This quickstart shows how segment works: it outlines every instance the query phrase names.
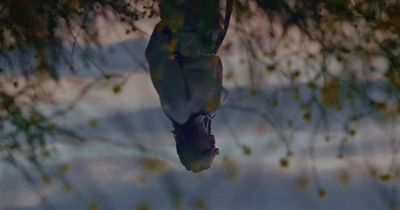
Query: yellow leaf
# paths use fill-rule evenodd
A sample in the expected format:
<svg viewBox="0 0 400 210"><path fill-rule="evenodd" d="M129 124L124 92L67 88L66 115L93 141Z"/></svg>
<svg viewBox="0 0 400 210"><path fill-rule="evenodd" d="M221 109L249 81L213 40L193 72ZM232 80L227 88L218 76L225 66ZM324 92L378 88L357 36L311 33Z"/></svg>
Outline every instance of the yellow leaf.
<svg viewBox="0 0 400 210"><path fill-rule="evenodd" d="M318 195L320 199L324 199L327 195L327 193L325 189L321 188L320 187L318 194Z"/></svg>
<svg viewBox="0 0 400 210"><path fill-rule="evenodd" d="M248 146L244 145L242 147L243 154L247 156L251 155L252 153L251 147L250 149Z"/></svg>
<svg viewBox="0 0 400 210"><path fill-rule="evenodd" d="M298 101L301 99L300 91L297 89L295 89L293 95L294 99Z"/></svg>
<svg viewBox="0 0 400 210"><path fill-rule="evenodd" d="M41 149L40 153L41 153L42 156L46 158L50 156L50 151L47 149Z"/></svg>
<svg viewBox="0 0 400 210"><path fill-rule="evenodd" d="M50 68L47 64L42 61L43 62L40 62L36 68L35 73L36 78L38 78L40 80L46 80L50 78L51 78L51 72Z"/></svg>
<svg viewBox="0 0 400 210"><path fill-rule="evenodd" d="M29 120L31 124L35 124L39 122L41 118L39 114L35 112L34 112L32 113L31 114Z"/></svg>
<svg viewBox="0 0 400 210"><path fill-rule="evenodd" d="M196 203L196 207L201 210L203 210L207 209L207 204L205 200L200 198L201 199L198 199Z"/></svg>
<svg viewBox="0 0 400 210"><path fill-rule="evenodd" d="M70 168L69 164L65 163L61 164L58 168L58 173L61 175L65 175L70 169Z"/></svg>
<svg viewBox="0 0 400 210"><path fill-rule="evenodd" d="M314 82L309 82L307 85L308 88L312 90L314 90L318 87L317 86Z"/></svg>
<svg viewBox="0 0 400 210"><path fill-rule="evenodd" d="M354 94L353 93L349 91L347 94L347 98L348 100L352 100L354 98Z"/></svg>
<svg viewBox="0 0 400 210"><path fill-rule="evenodd" d="M161 172L167 170L168 166L166 162L160 159L156 158L146 158L142 160L142 164L144 167L146 169L153 172Z"/></svg>
<svg viewBox="0 0 400 210"><path fill-rule="evenodd" d="M233 179L237 178L238 173L237 171L237 167L234 161L232 160L226 156L222 158L222 162L224 167L227 171L230 178Z"/></svg>
<svg viewBox="0 0 400 210"><path fill-rule="evenodd" d="M100 210L100 207L97 203L93 202L90 204L89 203L88 210Z"/></svg>
<svg viewBox="0 0 400 210"><path fill-rule="evenodd" d="M326 137L325 135L325 141L328 142L329 142L331 138L330 137L328 134Z"/></svg>
<svg viewBox="0 0 400 210"><path fill-rule="evenodd" d="M327 81L326 81L324 85L321 89L322 103L323 106L328 107L332 107L338 109L339 109L341 105L340 102L340 92L341 88L340 83L336 80L332 80L334 79Z"/></svg>
<svg viewBox="0 0 400 210"><path fill-rule="evenodd" d="M381 179L381 180L386 182L391 180L392 178L393 177L389 174L383 174L378 177Z"/></svg>
<svg viewBox="0 0 400 210"><path fill-rule="evenodd" d="M170 44L166 45L166 51L167 51L169 56L168 57L169 60L171 60L175 59L175 53L177 49L178 45L178 41L177 39L173 39L168 43Z"/></svg>
<svg viewBox="0 0 400 210"><path fill-rule="evenodd" d="M230 71L226 74L225 79L228 80L232 80L234 77L235 76L233 71Z"/></svg>
<svg viewBox="0 0 400 210"><path fill-rule="evenodd" d="M51 177L47 175L43 175L42 177L42 181L45 185L49 186L52 185L52 178Z"/></svg>
<svg viewBox="0 0 400 210"><path fill-rule="evenodd" d="M266 66L266 70L269 72L272 72L276 70L276 65L275 64L271 64L271 65Z"/></svg>
<svg viewBox="0 0 400 210"><path fill-rule="evenodd" d="M300 71L296 71L292 73L291 74L291 80L295 80L301 75Z"/></svg>
<svg viewBox="0 0 400 210"><path fill-rule="evenodd" d="M210 98L210 99L206 101L205 107L205 111L209 113L210 113L216 110L219 104L218 100L217 100L214 98Z"/></svg>
<svg viewBox="0 0 400 210"><path fill-rule="evenodd" d="M353 137L357 134L357 131L355 129L351 129L349 132L349 135Z"/></svg>
<svg viewBox="0 0 400 210"><path fill-rule="evenodd" d="M309 123L310 122L312 121L312 116L310 112L306 111L303 116L304 121Z"/></svg>
<svg viewBox="0 0 400 210"><path fill-rule="evenodd" d="M114 94L118 94L121 93L122 89L122 86L119 84L115 85L113 87L113 92Z"/></svg>
<svg viewBox="0 0 400 210"><path fill-rule="evenodd" d="M283 168L288 168L289 166L289 159L287 158L284 158L280 159L280 166Z"/></svg>
<svg viewBox="0 0 400 210"><path fill-rule="evenodd" d="M77 11L81 8L82 2L81 0L69 0L68 5L71 10L76 11Z"/></svg>
<svg viewBox="0 0 400 210"><path fill-rule="evenodd" d="M47 125L47 129L51 131L55 129L56 129L57 125L53 122L51 122Z"/></svg>
<svg viewBox="0 0 400 210"><path fill-rule="evenodd" d="M135 210L150 210L151 208L146 204L142 204L138 206Z"/></svg>
<svg viewBox="0 0 400 210"><path fill-rule="evenodd" d="M104 78L107 80L110 80L112 76L109 74L104 74Z"/></svg>
<svg viewBox="0 0 400 210"><path fill-rule="evenodd" d="M309 181L307 177L303 176L303 177L298 178L296 182L297 183L297 187L301 190L305 190L307 189L309 185Z"/></svg>
<svg viewBox="0 0 400 210"><path fill-rule="evenodd" d="M350 183L351 179L349 172L345 170L342 170L340 174L340 177L339 177L342 184L344 185L348 185Z"/></svg>

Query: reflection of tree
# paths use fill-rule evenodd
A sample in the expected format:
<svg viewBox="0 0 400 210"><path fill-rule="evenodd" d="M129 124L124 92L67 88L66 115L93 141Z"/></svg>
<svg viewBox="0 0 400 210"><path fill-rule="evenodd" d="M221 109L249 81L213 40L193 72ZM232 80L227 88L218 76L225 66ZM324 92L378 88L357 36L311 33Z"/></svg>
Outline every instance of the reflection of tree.
<svg viewBox="0 0 400 210"><path fill-rule="evenodd" d="M297 131L311 127L310 156L318 163L314 146L322 138L328 142L338 142L336 146L338 158L347 159L348 147L366 123L372 122L376 123L385 122L389 132L382 140L386 139L392 150L390 167L385 170L371 160L365 160L370 173L385 196L394 205L397 190L387 188L380 183L398 179L399 173L398 152L400 145L395 129L400 111L400 59L399 55L400 5L395 1L374 0L352 1L326 0L321 1L309 0L294 1L276 0L236 0L231 30L223 49L234 57L239 66L243 67L245 74L239 76L237 71L226 71L225 80L240 85L243 75L247 76L251 89L248 94L238 94L226 108L231 110L260 114L267 124L275 129L286 150L280 161L282 167L291 167L291 157L296 154L292 147ZM0 69L1 73L0 96L1 105L0 116L0 152L8 161L16 163L13 156L18 153L22 153L35 164L40 163L38 156L48 156L48 143L56 135L66 135L75 139L82 138L71 132L59 127L52 120L52 116L42 110L39 104L52 102L41 87L42 81L57 80L61 73L57 67L60 63L68 64L70 72L81 71L73 66L76 51L87 46L100 45L96 20L103 18L112 23L123 23L127 33L142 33L136 26L137 21L158 16L157 1L118 1L96 0L51 1L6 0L0 3ZM275 112L276 107L285 107L293 104L293 117ZM322 198L326 194L315 167L312 173L319 186L319 194ZM105 74L99 69L100 78L98 82L114 79L114 75ZM249 106L243 103L245 97L256 98L259 103ZM344 134L340 137L332 135L335 125L339 125ZM272 91L263 88L272 83L286 87ZM245 155L251 154L250 148L237 140ZM90 62L93 55L88 51L81 56L84 61ZM60 116L73 108L72 104L56 114ZM113 90L119 92L123 83L117 82ZM24 81L12 79L16 75L24 75ZM305 186L308 181L301 178L298 185ZM234 171L230 160L226 159L229 170ZM83 94L95 85L93 84L83 90ZM346 180L345 172L342 178Z"/></svg>
<svg viewBox="0 0 400 210"><path fill-rule="evenodd" d="M121 1L54 1L50 2L42 1L10 0L0 2L0 74L1 79L0 92L1 109L0 122L1 127L0 154L10 163L25 171L24 166L18 162L20 154L35 165L43 175L45 181L49 179L41 167L41 162L54 152L50 143L56 138L64 137L77 141L83 140L82 136L65 128L58 126L56 122L71 110L80 99L92 88L106 82L114 84L113 89L115 93L119 92L124 81L119 75L106 74L99 68L102 77L85 86L77 96L68 104L50 113L45 107L55 104L50 90L49 83L56 82L60 74L59 66L63 63L68 65L71 72L75 74L74 57L77 48L99 45L96 21L100 16L111 21L121 21L128 24L132 30L136 30L133 24L134 20L147 15L138 7L130 6L126 3ZM85 62L91 62L91 56L89 50L85 50L82 55ZM30 179L28 171L25 176Z"/></svg>
<svg viewBox="0 0 400 210"><path fill-rule="evenodd" d="M398 122L399 92L398 86L399 58L399 28L397 22L400 5L390 1L330 1L237 1L236 14L237 16L235 30L239 36L238 42L243 46L234 46L236 39L228 46L233 49L241 49L253 90L251 94L268 102L262 107L244 107L239 104L231 108L244 111L255 111L268 117L266 122L279 125L278 130L285 127L295 130L305 124L314 127L310 142L310 156L315 159L315 135L322 132L326 133L325 141L334 141L338 138L338 159L346 158L348 142L357 137L358 131L365 123L386 121L388 126L394 128ZM374 176L381 180L386 181L395 178L399 167L397 155L400 143L393 128L390 134L376 140L382 143L388 138L392 149L392 155L390 167L386 169L377 169L380 165L374 165L367 159L368 167L374 167L376 172ZM299 113L296 119L280 118L279 113L274 113L273 106L288 106L288 99L278 95L290 96L285 91L293 93L293 99L299 105L294 109ZM273 82L275 78L288 87L282 91L271 93L263 89L263 85ZM281 165L286 166L292 153L287 135L282 135L281 139L288 151L286 157L281 160ZM342 124L343 136L339 137L331 137L332 124ZM257 26L262 23L269 26L262 30ZM252 21L258 24L247 24ZM395 192L391 197L397 197Z"/></svg>

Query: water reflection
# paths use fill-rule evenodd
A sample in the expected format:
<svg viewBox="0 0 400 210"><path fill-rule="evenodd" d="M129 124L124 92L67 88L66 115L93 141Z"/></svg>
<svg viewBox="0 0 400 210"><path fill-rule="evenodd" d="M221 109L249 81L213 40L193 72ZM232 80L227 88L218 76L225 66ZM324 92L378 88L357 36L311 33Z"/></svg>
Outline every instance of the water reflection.
<svg viewBox="0 0 400 210"><path fill-rule="evenodd" d="M41 154L38 146L56 146L60 152L52 156L60 159L55 167L44 165L43 174L36 175L38 196L27 196L27 185L20 185L22 178L8 169L0 169L0 201L0 209L56 209L78 209L85 205L91 209L319 209L397 209L400 203L398 199L400 171L398 150L400 145L399 65L398 10L394 5L376 4L372 1L357 2L335 1L236 1L231 33L224 42L225 58L225 85L230 88L229 101L221 107L226 95L221 83L222 66L216 53L223 37L216 20L215 2L201 4L197 1L191 1L195 6L186 5L177 0L171 5L163 1L161 5L161 22L156 26L146 55L151 67L151 77L161 100L163 109L169 118L165 118L155 101L153 88L146 71L132 71L127 82L117 82L112 89L100 90L79 103L79 107L68 118L62 117L57 127L39 113L16 110L8 96L1 97L4 110L0 114L0 119L6 127L13 123L38 141L19 141L22 148L2 138L0 143L9 147L1 155L12 154L30 146L25 154ZM41 142L38 132L48 128L52 135L59 128L67 138L77 139L74 134L66 131L79 131L89 140L74 148L59 138ZM102 66L105 71L126 70L140 67L121 60L134 60L125 53L110 52L105 56L112 66ZM140 54L145 42L141 39L110 44L118 50L131 44L133 54ZM86 81L90 75L68 78L61 74L60 81L71 84L57 95L64 95L73 89L82 89L72 80ZM184 167L179 164L169 133L172 121L178 154ZM213 169L199 175L182 172L183 167L196 172L209 168L213 164ZM82 72L85 65L75 65L75 70ZM22 83L14 83L9 90L14 90ZM104 79L111 83L111 74L106 74ZM12 132L10 138L25 136ZM217 117L212 120L212 114L220 108ZM27 174L36 174L35 170L26 170ZM45 159L32 159L37 164ZM205 8L212 13L202 15ZM54 154L44 150L42 155ZM214 144L217 137L219 150ZM2 85L8 81L2 78Z"/></svg>
<svg viewBox="0 0 400 210"><path fill-rule="evenodd" d="M232 6L232 2L229 3L224 19L219 12L218 1L187 1L183 2L161 1L160 6L161 20L155 27L146 51L146 55L150 68L151 79L160 99L163 110L173 124L178 156L185 168L194 172L199 172L210 167L219 150L215 146L215 139L211 132L211 122L212 116L222 105L226 98L227 92L222 85L222 65L220 57L216 55L228 28ZM224 20L222 24L219 20Z"/></svg>

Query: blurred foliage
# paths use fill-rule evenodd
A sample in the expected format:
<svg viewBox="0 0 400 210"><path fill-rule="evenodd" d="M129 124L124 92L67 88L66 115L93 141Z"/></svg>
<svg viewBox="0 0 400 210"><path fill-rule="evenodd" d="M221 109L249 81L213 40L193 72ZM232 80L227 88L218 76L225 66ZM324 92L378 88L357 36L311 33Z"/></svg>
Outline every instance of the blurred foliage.
<svg viewBox="0 0 400 210"><path fill-rule="evenodd" d="M237 67L245 69L241 72L226 70L225 80L238 85L245 75L251 87L249 93L236 96L234 104L227 107L234 110L256 113L275 129L288 153L276 163L283 168L291 168L291 147L293 136L280 131L287 129L295 131L302 127L314 127L315 132L326 131L326 143L339 140L338 159L346 158L346 146L348 141L357 137L359 123L368 120L381 120L392 125L397 122L400 114L400 2L391 0L236 0L230 30L223 46L224 53L234 56L239 51ZM61 75L58 67L61 63L68 64L70 72L83 71L73 66L73 57L77 49L87 46L100 46L98 19L104 19L110 22L125 25L127 33L144 33L137 26L138 21L159 17L158 1L148 0L3 0L0 4L0 157L19 168L17 155L21 154L40 170L43 184L51 186L52 178L39 164L51 154L51 143L59 134L77 140L83 140L80 136L57 125L53 117L71 110L72 106L54 115L48 113L40 105L52 103L50 94L43 90L43 84L47 81L57 81ZM393 160L388 169L381 169L370 163L371 176L383 182L399 179L400 164ZM274 110L288 104L285 92L290 92L297 105L298 119L281 118ZM168 170L168 163L158 159L143 159L143 168L152 173ZM222 163L229 177L235 179L239 174L234 160L224 156ZM329 125L333 121L338 121L345 133L342 137L331 137ZM394 158L400 148L400 141L396 135L387 135ZM242 103L248 97L261 99L257 107L245 107ZM322 199L330 194L317 179L317 196ZM251 156L255 151L236 140L244 156ZM339 176L339 180L345 185L351 182L350 172L344 171ZM302 176L297 182L299 188L306 189L309 185L310 180ZM124 81L113 84L112 93L119 94L123 89ZM285 88L272 92L264 87L277 82ZM61 165L55 176L63 176L70 170L67 165ZM114 75L106 74L99 69L102 77L98 82L111 80ZM203 210L208 204L200 199L196 207ZM64 179L64 191L71 191L71 185ZM99 209L98 203L89 204L88 209ZM98 126L98 120L94 119L89 122L93 128ZM81 55L83 59L88 59L88 55ZM137 209L149 209L146 205ZM316 152L311 148L311 157ZM316 140L310 137L311 144ZM345 116L338 119L337 115Z"/></svg>
<svg viewBox="0 0 400 210"><path fill-rule="evenodd" d="M133 31L137 30L134 23L141 18L154 16L154 12L149 8L153 8L154 2L148 1L120 1L98 0L60 0L48 1L36 0L32 1L28 0L5 0L0 3L0 53L2 60L1 64L7 66L2 68L2 72L22 72L25 76L35 73L43 72L50 75L54 78L58 77L57 64L62 61L70 63L69 57L63 53L64 48L75 48L79 45L99 45L98 34L98 22L99 18L103 18L109 21L118 22L125 24L130 27L128 30ZM24 64L31 62L32 66L25 66L16 65L15 59L19 58L19 63Z"/></svg>
<svg viewBox="0 0 400 210"><path fill-rule="evenodd" d="M400 28L398 22L400 15L400 4L396 1L355 0L351 1L324 0L320 1L291 1L287 0L269 1L242 1L236 0L235 21L230 29L241 37L237 40L232 37L226 45L226 50L241 49L243 53L243 65L247 70L249 80L253 88L249 95L269 102L265 108L233 106L232 109L249 110L270 115L267 120L271 124L275 124L278 132L284 127L294 129L299 126L294 119L280 119L281 115L274 112L274 107L287 105L288 100L279 96L288 90L292 92L304 122L315 127L315 132L325 131L329 140L329 125L336 121L343 125L345 135L340 142L338 157L343 158L347 141L357 137L358 124L372 120L389 122L390 126L398 122L400 98L399 90L400 70ZM276 85L276 81L288 87L272 93L264 88L271 83ZM400 146L399 139L396 137L390 140L395 156ZM280 160L281 166L286 167L289 159L284 158ZM224 79L234 80L235 76L229 72ZM289 152L288 139L282 138ZM400 166L394 164L391 174ZM240 105L243 96L238 96L237 101ZM267 26L260 30L259 24ZM385 174L383 180L389 180Z"/></svg>
<svg viewBox="0 0 400 210"><path fill-rule="evenodd" d="M51 135L57 127L54 123L50 121L39 107L40 103L51 101L51 94L45 94L39 91L47 80L55 79L59 77L58 65L63 62L71 65L70 70L75 71L70 55L64 50L72 48L72 55L75 48L81 46L100 45L97 33L98 29L96 21L101 17L111 21L121 22L129 26L132 31L136 30L134 22L142 18L154 15L149 9L153 7L154 2L142 1L121 1L95 0L91 1L77 0L34 1L28 0L6 0L0 2L0 75L1 79L0 90L0 117L1 132L0 151L9 150L24 150L28 145L35 154L38 150L45 150L46 140L46 135ZM113 92L119 93L123 84L118 82L113 88ZM104 74L104 79L110 80L113 75ZM21 81L19 76L24 76L25 80Z"/></svg>

